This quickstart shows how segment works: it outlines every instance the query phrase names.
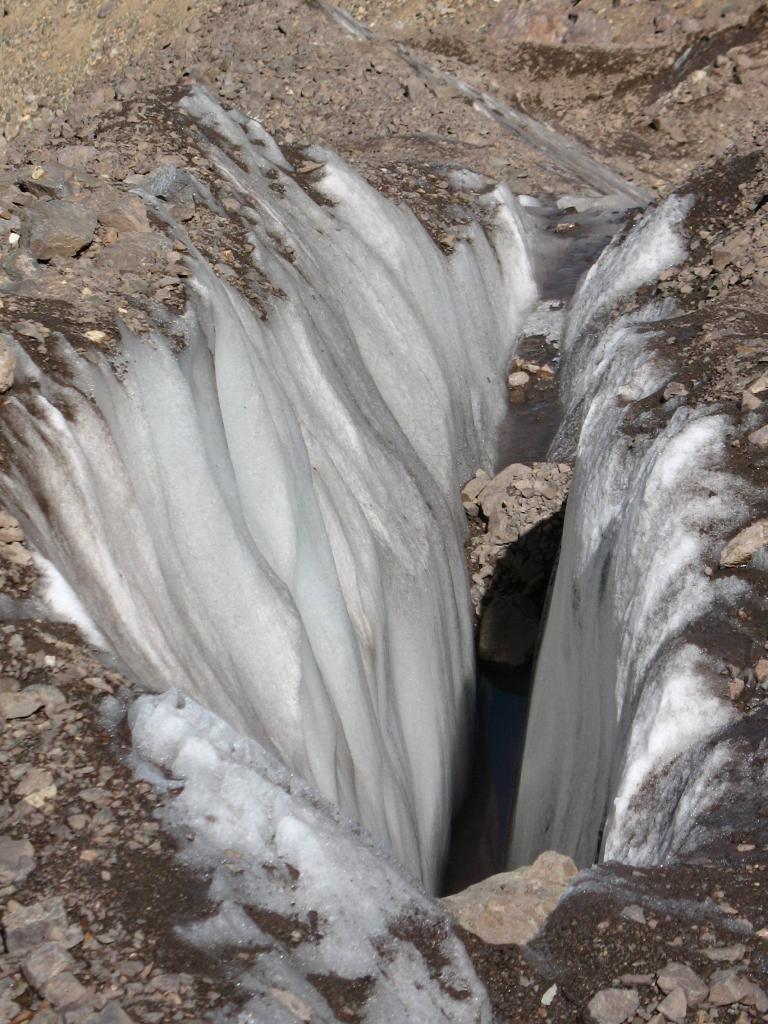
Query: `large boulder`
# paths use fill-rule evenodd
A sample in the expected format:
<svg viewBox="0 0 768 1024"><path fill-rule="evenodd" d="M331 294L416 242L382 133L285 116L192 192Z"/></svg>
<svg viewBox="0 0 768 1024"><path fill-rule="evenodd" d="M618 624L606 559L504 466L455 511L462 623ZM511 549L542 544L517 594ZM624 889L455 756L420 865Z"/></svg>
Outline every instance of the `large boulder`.
<svg viewBox="0 0 768 1024"><path fill-rule="evenodd" d="M512 944L524 945L533 939L557 904L578 870L571 858L553 851L546 851L540 855L532 865L492 876L456 894L443 898L440 902L461 926L491 944Z"/></svg>

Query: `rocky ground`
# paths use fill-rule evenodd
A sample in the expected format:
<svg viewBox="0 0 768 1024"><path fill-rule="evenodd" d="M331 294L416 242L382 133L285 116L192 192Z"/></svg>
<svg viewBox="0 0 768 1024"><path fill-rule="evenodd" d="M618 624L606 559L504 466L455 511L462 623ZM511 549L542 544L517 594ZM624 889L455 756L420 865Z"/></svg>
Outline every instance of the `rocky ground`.
<svg viewBox="0 0 768 1024"><path fill-rule="evenodd" d="M183 245L173 245L129 188L139 182L170 205L220 276L237 281L257 305L269 284L253 267L237 221L238 199L217 186L204 152L184 131L173 101L190 82L202 83L226 103L258 118L294 156L299 180L309 189L319 165L302 154L311 143L335 149L386 195L407 202L447 251L488 179L506 179L514 191L543 196L589 192L588 183L557 165L545 148L471 107L458 79L566 132L652 196L680 188L697 192L690 259L659 285L686 306L659 344L670 364L670 380L653 403L637 411L639 432L683 403L719 402L738 417L733 463L754 488L754 525L706 574L740 573L745 550L765 543L768 431L768 227L764 122L768 91L768 14L753 2L493 2L489 0L362 2L342 5L378 34L369 40L346 34L321 6L288 1L206 4L171 0L70 3L0 1L0 88L4 139L0 139L0 327L45 363L50 374L66 374L54 340L61 331L80 352L113 347L119 319L140 330L159 316L171 327L185 305ZM6 614L0 652L0 905L4 947L0 959L0 1023L202 1020L214 1009L238 1004L237 980L225 962L198 954L176 939L174 925L206 909L205 881L187 875L173 857L174 842L151 816L159 798L131 772L127 735L110 728L108 697L125 703L138 687L99 661L73 629L42 622L28 613L37 578L17 524L0 519L0 574ZM745 809L741 829L674 866L638 871L608 865L582 874L533 942L521 947L510 934L463 935L501 1021L596 1021L600 1024L768 1020L768 903L764 897L768 803ZM554 556L571 466L518 454L511 446L508 468L492 480L477 475L463 490L469 522L468 563L477 607L516 602L515 613L531 622L519 663L529 661ZM711 638L729 665L722 683L753 723L748 755L762 744L766 712L765 594L757 588L728 635ZM548 430L556 416L556 349L545 345L510 368L511 421L535 414ZM219 190L220 214L197 203L184 170ZM0 349L0 393L13 394L13 366ZM495 659L491 618L479 635L486 661ZM498 885L474 907L498 918ZM413 54L436 68L427 80L414 70ZM464 167L482 177L456 179Z"/></svg>

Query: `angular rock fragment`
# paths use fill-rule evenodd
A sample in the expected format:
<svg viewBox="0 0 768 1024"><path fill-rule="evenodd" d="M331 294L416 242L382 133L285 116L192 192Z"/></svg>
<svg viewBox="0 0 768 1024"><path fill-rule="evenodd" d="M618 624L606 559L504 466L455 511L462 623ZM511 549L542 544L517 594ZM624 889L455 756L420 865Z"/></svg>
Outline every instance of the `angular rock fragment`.
<svg viewBox="0 0 768 1024"><path fill-rule="evenodd" d="M733 567L745 564L762 547L768 544L768 519L761 519L742 530L731 539L723 549L720 556L720 565L724 567Z"/></svg>
<svg viewBox="0 0 768 1024"><path fill-rule="evenodd" d="M48 260L56 256L73 257L92 242L97 225L96 216L87 205L68 200L52 200L48 202L40 202L25 212L26 228L26 245L32 255L38 260Z"/></svg>
<svg viewBox="0 0 768 1024"><path fill-rule="evenodd" d="M52 897L33 904L25 906L17 903L11 903L2 920L8 953L17 953L24 952L42 943L59 937L67 929L67 919L63 901L60 897Z"/></svg>
<svg viewBox="0 0 768 1024"><path fill-rule="evenodd" d="M116 189L105 188L98 191L92 200L99 223L104 227L113 228L121 235L139 232L145 232L151 230L144 203L139 196L134 193L121 192Z"/></svg>
<svg viewBox="0 0 768 1024"><path fill-rule="evenodd" d="M658 974L657 983L662 992L669 994L677 988L683 989L688 1003L694 1006L706 999L709 989L707 983L688 965L671 961Z"/></svg>
<svg viewBox="0 0 768 1024"><path fill-rule="evenodd" d="M36 863L32 843L26 839L16 840L8 836L0 835L0 886L21 883L33 871Z"/></svg>
<svg viewBox="0 0 768 1024"><path fill-rule="evenodd" d="M636 989L627 989L613 988L599 991L588 1003L589 1018L597 1024L622 1024L633 1016L641 1003Z"/></svg>
<svg viewBox="0 0 768 1024"><path fill-rule="evenodd" d="M88 999L90 993L70 971L64 971L53 976L49 982L44 986L43 995L54 1007L63 1010L82 1003Z"/></svg>
<svg viewBox="0 0 768 1024"><path fill-rule="evenodd" d="M0 693L0 718L10 720L27 718L34 714L44 706L44 702L39 695L23 690L19 692Z"/></svg>
<svg viewBox="0 0 768 1024"><path fill-rule="evenodd" d="M743 959L747 948L742 943L737 943L729 946L709 948L704 951L704 955L709 959L713 961L726 962L731 963Z"/></svg>
<svg viewBox="0 0 768 1024"><path fill-rule="evenodd" d="M685 1020L687 1009L687 1000L683 989L678 987L672 990L659 1005L658 1010L666 1019L675 1022L680 1022Z"/></svg>
<svg viewBox="0 0 768 1024"><path fill-rule="evenodd" d="M740 1002L750 991L750 982L734 968L716 972L712 975L708 1001L714 1006L725 1006Z"/></svg>
<svg viewBox="0 0 768 1024"><path fill-rule="evenodd" d="M570 858L553 851L547 851L539 856L533 865L493 876L459 893L444 898L440 901L449 913L465 928L491 944L524 944L532 940L554 908L577 872L576 866Z"/></svg>
<svg viewBox="0 0 768 1024"><path fill-rule="evenodd" d="M105 1005L101 1011L89 1018L89 1024L133 1024L133 1020L122 1008L116 1001L110 1001Z"/></svg>
<svg viewBox="0 0 768 1024"><path fill-rule="evenodd" d="M71 971L75 964L74 960L64 947L55 942L46 942L35 948L23 961L22 968L24 976L30 985L41 993L47 984L57 975L65 971Z"/></svg>

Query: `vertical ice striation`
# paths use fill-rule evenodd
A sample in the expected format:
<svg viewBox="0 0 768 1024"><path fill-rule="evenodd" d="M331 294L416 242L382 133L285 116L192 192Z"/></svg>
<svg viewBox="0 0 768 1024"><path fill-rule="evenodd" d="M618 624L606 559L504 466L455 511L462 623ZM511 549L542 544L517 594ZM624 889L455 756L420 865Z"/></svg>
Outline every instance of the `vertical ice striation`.
<svg viewBox="0 0 768 1024"><path fill-rule="evenodd" d="M176 224L167 225L190 249L191 297L186 316L186 347L178 353L159 332L143 338L122 330L119 374L103 359L86 363L60 342L72 381L52 382L19 351L19 380L36 382L6 403L2 427L13 455L1 488L36 547L74 591L95 627L126 666L153 689L180 688L262 745L393 848L403 863L433 888L438 876L472 708L473 658L458 486L479 465L490 465L492 444L504 406L504 374L519 327L535 293L518 203L503 186L487 198L493 229L469 228L451 256L442 253L409 210L387 202L330 152L310 151L326 168L314 194L303 189L274 143L254 120L226 113L199 90L181 101L191 136L215 165L215 177L239 195L254 262L273 287L263 318L238 289L217 275ZM200 186L200 199L215 205L215 196Z"/></svg>
<svg viewBox="0 0 768 1024"><path fill-rule="evenodd" d="M512 864L528 863L542 850L556 847L586 866L602 851L604 857L636 863L655 863L686 847L703 809L718 798L717 772L727 758L727 745L715 742L735 713L715 692L716 675L699 649L685 639L684 630L715 606L734 602L739 584L708 580L703 571L705 557L712 555L740 504L739 485L722 471L729 434L729 419L708 409L682 406L656 423L640 419L631 429L626 417L632 404L657 393L670 378L661 358L648 352L655 324L674 310L657 302L610 322L615 303L684 257L679 228L689 203L674 197L644 217L623 242L610 246L586 277L574 301L564 341L564 422L560 443L575 445L577 463L568 502L561 554L536 672L510 856Z"/></svg>

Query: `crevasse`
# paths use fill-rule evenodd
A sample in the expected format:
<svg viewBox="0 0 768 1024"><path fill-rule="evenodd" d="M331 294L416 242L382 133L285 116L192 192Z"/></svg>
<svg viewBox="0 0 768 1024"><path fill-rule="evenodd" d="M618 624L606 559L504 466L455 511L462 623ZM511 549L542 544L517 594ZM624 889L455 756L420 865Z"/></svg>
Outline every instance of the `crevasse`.
<svg viewBox="0 0 768 1024"><path fill-rule="evenodd" d="M410 212L383 199L333 154L313 149L307 156L326 167L316 187L323 202L300 187L283 155L255 121L225 112L198 89L181 102L190 134L212 159L219 179L240 198L255 264L283 296L268 298L264 319L235 287L217 276L180 227L169 221L167 230L188 244L191 290L181 352L158 331L142 338L122 328L118 373L106 358L86 362L60 341L72 382L55 383L18 349L19 379L31 383L6 405L2 428L13 456L1 489L34 545L74 592L99 635L127 668L153 690L179 688L258 743L392 847L402 862L434 889L443 856L455 792L462 774L475 678L458 487L480 465L491 466L494 437L504 409L504 374L523 318L536 297L521 210L505 186L485 198L493 229L468 228L451 255L443 254ZM217 208L216 195L201 187L197 198ZM144 196L165 215L148 181Z"/></svg>
<svg viewBox="0 0 768 1024"><path fill-rule="evenodd" d="M655 425L641 415L632 426L626 418L633 404L658 394L671 377L663 356L649 352L649 341L662 330L659 321L675 313L670 303L651 302L616 319L615 304L685 256L681 227L691 199L673 197L645 215L625 239L608 247L586 276L574 300L563 341L562 391L565 417L555 449L577 455L566 515L561 553L535 676L509 859L512 864L529 863L541 850L554 848L570 854L584 867L601 857L650 865L694 846L703 814L720 796L730 743L722 736L736 714L720 693L712 663L686 636L686 629L715 607L726 608L738 598L741 584L731 579L710 581L703 572L706 558L715 558L729 525L744 512L740 483L723 470L730 428L729 418L708 408L681 405Z"/></svg>

